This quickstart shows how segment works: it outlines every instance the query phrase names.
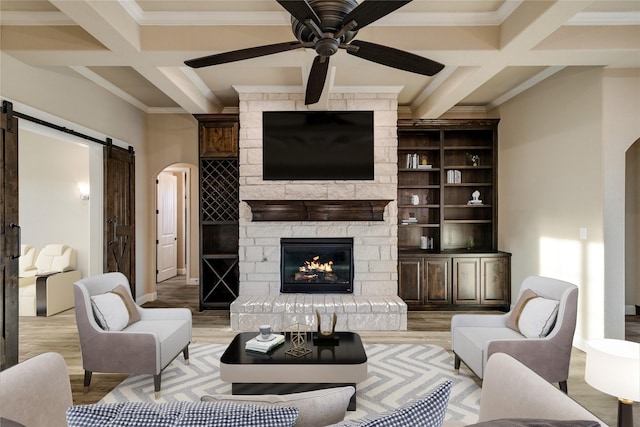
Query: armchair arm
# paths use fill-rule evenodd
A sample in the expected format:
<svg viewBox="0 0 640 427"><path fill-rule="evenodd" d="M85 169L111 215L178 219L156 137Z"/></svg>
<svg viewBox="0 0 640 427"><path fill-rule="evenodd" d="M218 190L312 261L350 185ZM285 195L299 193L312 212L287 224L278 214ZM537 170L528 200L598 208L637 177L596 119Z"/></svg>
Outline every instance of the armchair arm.
<svg viewBox="0 0 640 427"><path fill-rule="evenodd" d="M154 333L111 331L105 331L99 330L81 342L83 368L88 371L120 373L158 374L162 370L160 359L160 345Z"/></svg>
<svg viewBox="0 0 640 427"><path fill-rule="evenodd" d="M457 327L473 326L476 327L506 327L506 323L510 313L506 313L502 314L457 314L451 317L451 332Z"/></svg>
<svg viewBox="0 0 640 427"><path fill-rule="evenodd" d="M40 354L0 372L0 416L10 419L30 427L67 427L65 411L73 405L72 393L67 366L61 354L48 352ZM5 423L0 422L4 427Z"/></svg>
<svg viewBox="0 0 640 427"><path fill-rule="evenodd" d="M81 279L81 272L78 270L63 272L49 272L45 274L40 274L36 276L36 310L38 316L49 316L74 307L73 282Z"/></svg>
<svg viewBox="0 0 640 427"><path fill-rule="evenodd" d="M38 272L36 268L33 268L23 271L19 277L22 278L31 278L36 276Z"/></svg>
<svg viewBox="0 0 640 427"><path fill-rule="evenodd" d="M146 308L138 307L139 312L142 320L192 320L192 315L190 310L186 308Z"/></svg>
<svg viewBox="0 0 640 427"><path fill-rule="evenodd" d="M504 353L508 354L528 367L549 382L558 382L567 380L569 371L571 347L562 346L555 340L544 338L530 338L519 340L502 340L490 341L486 344L485 353L485 362L493 353Z"/></svg>
<svg viewBox="0 0 640 427"><path fill-rule="evenodd" d="M607 425L569 397L517 361L504 354L496 354L487 363L481 392L479 422L485 422L505 418L539 418L563 420L596 420L604 427Z"/></svg>

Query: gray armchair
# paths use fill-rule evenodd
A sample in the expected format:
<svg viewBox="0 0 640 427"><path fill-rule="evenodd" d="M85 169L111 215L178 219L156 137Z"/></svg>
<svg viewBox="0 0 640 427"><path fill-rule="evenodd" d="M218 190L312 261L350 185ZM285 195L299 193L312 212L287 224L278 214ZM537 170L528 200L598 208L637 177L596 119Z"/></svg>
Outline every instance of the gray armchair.
<svg viewBox="0 0 640 427"><path fill-rule="evenodd" d="M141 319L119 331L105 330L96 322L90 297L107 293L122 284L130 296L130 287L127 279L122 273L114 272L86 278L75 282L74 287L76 318L80 341L83 367L85 371L84 386L88 390L93 372L116 373L149 374L154 376L155 398L160 397L161 372L168 365L182 352L187 365L189 360L188 348L192 335L192 318L190 310L185 308L161 308L145 309L133 303Z"/></svg>
<svg viewBox="0 0 640 427"><path fill-rule="evenodd" d="M576 325L578 289L574 284L546 277L530 276L523 281L519 296L528 288L543 297L559 301L557 317L554 325L548 334L541 338L528 338L506 325L513 312L495 315L479 314L465 314L453 315L451 323L451 337L452 349L455 355L454 369L458 372L461 360L482 380L487 359L494 353L507 353L528 367L549 382L557 382L566 394L572 343Z"/></svg>

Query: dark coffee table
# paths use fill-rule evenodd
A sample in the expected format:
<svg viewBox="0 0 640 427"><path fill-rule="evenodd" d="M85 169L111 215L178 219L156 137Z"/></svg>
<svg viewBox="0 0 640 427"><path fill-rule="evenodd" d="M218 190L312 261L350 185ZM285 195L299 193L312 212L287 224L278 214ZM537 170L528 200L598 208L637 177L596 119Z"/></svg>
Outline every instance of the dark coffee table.
<svg viewBox="0 0 640 427"><path fill-rule="evenodd" d="M285 354L285 350L290 349L291 344L287 336L285 343L265 354L258 353L245 350L245 343L258 334L254 332L243 332L236 335L220 359L220 376L223 381L232 383L232 394L283 394L349 385L354 386L367 378L367 357L359 335L352 332L337 332L339 345L314 345L310 334L308 334L306 347L313 351L302 358ZM349 410L355 410L356 399L355 392L349 405Z"/></svg>

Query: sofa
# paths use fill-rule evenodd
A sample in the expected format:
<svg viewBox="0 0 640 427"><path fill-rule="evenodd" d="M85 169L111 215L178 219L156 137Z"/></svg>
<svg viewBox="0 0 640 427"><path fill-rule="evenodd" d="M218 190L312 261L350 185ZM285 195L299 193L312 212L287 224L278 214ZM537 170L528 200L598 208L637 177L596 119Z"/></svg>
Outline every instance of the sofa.
<svg viewBox="0 0 640 427"><path fill-rule="evenodd" d="M24 278L31 277L35 276L37 272L37 268L35 264L38 252L37 248L27 244L21 244L21 251L19 259L19 278Z"/></svg>
<svg viewBox="0 0 640 427"><path fill-rule="evenodd" d="M478 421L479 425L498 425L496 420L516 418L566 420L590 420L598 422L603 427L607 425L579 404L519 362L506 354L498 353L491 356L487 363L481 396L480 411ZM27 360L0 373L0 414L2 427L10 426L8 419L30 427L67 427L65 414L72 405L72 397L70 383L65 362L61 355L54 353L45 353ZM277 396L260 396L255 399L278 400ZM96 408L102 405L80 405L72 408ZM229 396L230 401L250 400L247 396L238 396L238 400ZM213 402L194 402L190 405L213 405ZM453 422L444 422L445 427L453 427L461 424ZM343 397L345 411L346 404L350 397L349 393L345 393ZM146 403L145 408L158 407L160 404ZM349 422L345 425L357 425ZM325 400L322 396L317 401ZM342 425L339 421L336 426ZM574 423L566 425L579 425Z"/></svg>
<svg viewBox="0 0 640 427"><path fill-rule="evenodd" d="M19 316L50 316L74 307L73 283L81 278L81 272L75 268L77 255L75 249L62 244L49 244L39 251L27 245L23 245L24 254L20 259L19 298ZM30 262L35 256L35 261L31 264Z"/></svg>

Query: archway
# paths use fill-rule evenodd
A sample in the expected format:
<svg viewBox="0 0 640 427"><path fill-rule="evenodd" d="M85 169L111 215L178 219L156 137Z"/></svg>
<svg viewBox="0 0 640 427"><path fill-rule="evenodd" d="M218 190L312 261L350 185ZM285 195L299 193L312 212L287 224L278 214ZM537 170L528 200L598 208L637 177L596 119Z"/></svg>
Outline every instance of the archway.
<svg viewBox="0 0 640 427"><path fill-rule="evenodd" d="M625 153L625 315L631 315L640 314L640 265L637 261L640 255L640 140L638 138Z"/></svg>
<svg viewBox="0 0 640 427"><path fill-rule="evenodd" d="M191 257L191 250L190 246L192 239L190 231L192 222L191 214L192 210L191 206L192 192L191 183L194 165L176 163L166 167L156 176L156 283L162 282L178 275L183 276L187 283L193 277L192 270L189 266Z"/></svg>

